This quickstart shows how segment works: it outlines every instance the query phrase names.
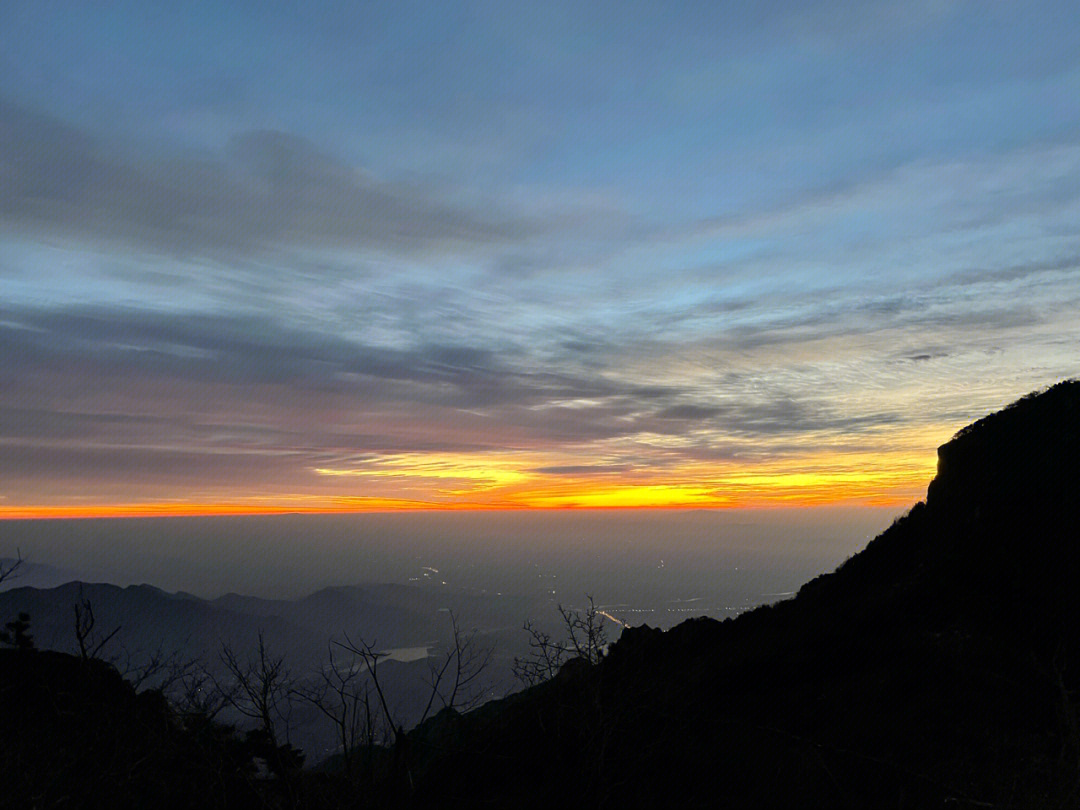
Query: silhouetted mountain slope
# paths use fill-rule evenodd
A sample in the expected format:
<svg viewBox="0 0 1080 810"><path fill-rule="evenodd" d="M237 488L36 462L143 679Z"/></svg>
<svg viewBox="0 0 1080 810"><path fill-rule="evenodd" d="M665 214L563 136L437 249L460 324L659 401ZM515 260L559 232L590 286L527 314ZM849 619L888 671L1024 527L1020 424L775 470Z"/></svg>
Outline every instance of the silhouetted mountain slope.
<svg viewBox="0 0 1080 810"><path fill-rule="evenodd" d="M377 643L382 651L405 647L404 653L427 650L437 658L443 655L453 633L449 611L454 610L464 626L482 628L481 643L496 645L492 630L519 637L521 623L529 614L528 601L517 597L474 593L451 588L407 585L366 585L325 588L299 600L269 600L231 594L212 601L181 593L173 594L147 584L123 587L109 584L70 582L50 590L25 587L0 592L0 626L22 613L29 614L35 646L42 649L73 653L78 650L74 627L74 604L85 598L92 606L97 624L89 646L119 630L97 653L100 658L113 661L125 676L137 680L154 657L166 664L140 684L142 688L162 684L175 666L195 659L216 675L222 676L221 645L226 642L242 662L253 658L260 633L272 654L284 656L292 676L310 683L325 664L331 638L341 640L345 635ZM383 660L379 669L398 723L409 727L421 717L428 702L428 659L403 661ZM301 700L290 714L292 740L303 748L313 763L337 751L336 733L321 712ZM501 650L490 672L491 694L504 694L513 684L508 651ZM231 722L240 719L225 712Z"/></svg>
<svg viewBox="0 0 1080 810"><path fill-rule="evenodd" d="M974 423L939 450L939 471L923 502L834 572L809 582L794 599L723 622L694 618L665 633L644 627L626 630L597 668L573 661L555 680L460 717L445 713L414 732L410 737L419 805L440 805L452 800L499 807L594 806L852 807L1077 806L1080 768L1076 691L1080 684L1080 550L1080 382L1066 382Z"/></svg>
<svg viewBox="0 0 1080 810"><path fill-rule="evenodd" d="M1080 737L1077 696L1080 685L1080 383L1069 381L973 424L940 449L939 471L926 498L836 571L807 583L795 598L724 622L696 618L665 632L644 627L627 629L598 666L574 659L551 681L462 715L444 711L388 748L370 748L372 769L361 781L282 766L276 779L261 778L255 760L279 755L255 734L242 739L202 717L170 710L159 692L138 694L104 663L33 650L0 649L0 807L621 807L652 806L758 808L1076 807L1080 802ZM218 605L145 587L105 589L94 600L162 605L161 612L192 611L192 623L222 613L250 621L276 617L276 607L231 597ZM316 623L352 600L377 602L347 588L316 593L299 613ZM224 605L260 614L242 616Z"/></svg>
<svg viewBox="0 0 1080 810"><path fill-rule="evenodd" d="M0 650L0 808L70 808L241 808L266 806L255 779L254 747L225 729L198 718L180 718L170 710L159 692L138 693L107 664L53 652Z"/></svg>

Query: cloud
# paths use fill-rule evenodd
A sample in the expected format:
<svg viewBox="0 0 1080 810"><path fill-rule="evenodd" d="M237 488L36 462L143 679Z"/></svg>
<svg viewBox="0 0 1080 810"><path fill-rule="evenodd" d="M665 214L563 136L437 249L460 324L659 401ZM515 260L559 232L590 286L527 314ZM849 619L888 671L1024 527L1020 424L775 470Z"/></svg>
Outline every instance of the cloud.
<svg viewBox="0 0 1080 810"><path fill-rule="evenodd" d="M186 154L148 157L99 140L62 121L0 100L0 220L16 232L35 231L97 242L130 244L139 248L186 256L260 252L282 246L354 247L411 255L450 250L468 251L490 245L517 243L542 230L540 222L440 198L431 187L384 181L325 154L303 138L276 131L249 132L233 138L221 155Z"/></svg>
<svg viewBox="0 0 1080 810"><path fill-rule="evenodd" d="M606 374L579 374L543 365L533 368L528 354L473 345L429 344L397 349L371 345L318 331L281 327L248 317L172 314L86 307L57 309L10 308L0 311L0 351L8 360L0 371L0 444L23 448L15 462L29 472L50 467L59 476L101 470L151 469L154 458L178 476L216 469L228 478L250 465L298 473L362 454L539 452L604 453L604 443L693 438L680 448L662 443L639 455L633 466L682 455L690 459L700 454L704 434L765 441L784 435L860 430L897 422L900 417L889 412L847 413L804 393L795 396L774 390L750 394L751 381L732 381L722 403L709 403L710 389L686 381L660 385L618 380ZM630 460L614 463L537 465L541 474L611 474L632 469ZM37 462L24 459L28 446L42 449Z"/></svg>
<svg viewBox="0 0 1080 810"><path fill-rule="evenodd" d="M835 253L839 244L868 245L877 253L890 244L928 236L941 237L1036 221L1044 229L1072 220L1080 200L1080 141L1065 139L1059 142L1038 142L1018 148L964 154L947 159L910 158L788 194L777 204L743 213L704 218L652 233L653 239L675 243L718 239L770 239L769 256L805 255L810 248Z"/></svg>
<svg viewBox="0 0 1080 810"><path fill-rule="evenodd" d="M532 468L531 472L547 475L560 476L606 475L626 473L634 468L629 464L587 464L585 465L557 465Z"/></svg>
<svg viewBox="0 0 1080 810"><path fill-rule="evenodd" d="M432 447L432 436L443 429L445 446L533 442L542 440L577 441L628 433L634 424L613 419L666 392L660 389L547 369L531 369L513 353L466 345L429 344L397 349L371 345L316 331L270 325L260 319L230 316L180 315L120 309L8 309L0 313L0 351L8 360L0 371L0 403L7 404L9 420L37 419L37 409L57 411L92 402L99 412L118 412L143 417L162 412L186 419L211 414L243 422L257 413L276 426L318 437L326 424L367 424L369 432L388 431L376 446ZM583 410L568 404L585 399L601 401L602 407ZM69 432L72 423L59 416L51 422L58 431ZM409 424L409 419L421 419L421 429ZM365 442L362 430L352 440Z"/></svg>
<svg viewBox="0 0 1080 810"><path fill-rule="evenodd" d="M661 419L667 419L693 421L712 419L723 413L724 409L716 406L706 406L690 404L673 405L660 411L655 415Z"/></svg>
<svg viewBox="0 0 1080 810"><path fill-rule="evenodd" d="M369 391L374 383L387 400L397 397L465 409L514 404L524 407L590 398L661 395L664 389L571 374L556 370L530 369L523 354L514 349L495 350L484 346L423 343L409 348L391 348L351 340L326 331L285 326L252 316L166 313L134 309L80 307L51 309L28 308L0 310L0 347L10 360L1 372L13 385L29 370L74 371L91 368L120 370L131 375L234 385L272 384L291 385L314 391Z"/></svg>
<svg viewBox="0 0 1080 810"><path fill-rule="evenodd" d="M243 481L251 485L262 483L295 481L303 472L306 459L297 454L245 452L213 453L201 448L132 447L120 445L107 447L95 446L86 447L68 444L62 446L5 444L0 465L0 482L25 484L35 482L74 482L97 479L102 482L118 480L137 486L141 480L152 480L159 484L205 485L208 480Z"/></svg>

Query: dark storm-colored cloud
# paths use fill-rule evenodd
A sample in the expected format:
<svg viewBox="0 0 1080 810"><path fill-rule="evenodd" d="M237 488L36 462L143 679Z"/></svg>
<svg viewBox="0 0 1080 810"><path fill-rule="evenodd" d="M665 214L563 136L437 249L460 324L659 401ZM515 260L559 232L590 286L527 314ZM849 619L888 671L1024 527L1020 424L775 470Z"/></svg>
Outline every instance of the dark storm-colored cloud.
<svg viewBox="0 0 1080 810"><path fill-rule="evenodd" d="M0 218L8 227L104 242L119 242L180 255L251 252L283 245L345 246L414 253L520 241L536 232L538 223L439 199L433 190L420 185L386 182L330 157L301 137L274 131L249 132L231 140L224 154L139 158L115 144L104 143L63 121L0 100Z"/></svg>

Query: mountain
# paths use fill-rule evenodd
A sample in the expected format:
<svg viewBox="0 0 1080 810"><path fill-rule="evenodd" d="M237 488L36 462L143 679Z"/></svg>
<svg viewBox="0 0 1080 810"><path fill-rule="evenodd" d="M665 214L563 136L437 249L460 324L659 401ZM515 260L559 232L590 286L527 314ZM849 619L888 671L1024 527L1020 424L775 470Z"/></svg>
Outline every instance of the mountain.
<svg viewBox="0 0 1080 810"><path fill-rule="evenodd" d="M279 648L304 644L307 634L299 628L291 627L281 616L255 616L224 608L186 594L172 594L149 585L121 587L112 584L70 582L55 588L43 589L20 587L0 593L0 616L11 616L23 611L31 616L37 646L69 652L75 649L73 606L82 599L89 601L94 612L98 638L119 627L115 640L102 651L106 654L116 652L121 646L132 653L162 649L192 656L216 651L221 641L245 644L262 632Z"/></svg>
<svg viewBox="0 0 1080 810"><path fill-rule="evenodd" d="M361 633L387 647L401 647L429 643L443 637L449 611L488 631L509 628L518 629L530 606L528 601L518 597L476 593L457 589L391 584L326 587L299 600L269 600L229 593L209 603L213 606L253 616L281 616L292 624L322 634Z"/></svg>
<svg viewBox="0 0 1080 810"><path fill-rule="evenodd" d="M1080 382L1065 382L966 427L939 450L939 468L924 500L839 568L806 584L794 598L723 621L691 619L666 632L643 626L627 629L596 664L573 658L550 680L462 715L447 709L388 745L364 748L360 775L298 769L294 750L254 731L243 735L195 713L171 709L160 692L136 690L101 661L29 649L0 649L0 806L143 807L572 807L1059 808L1080 806L1080 576ZM191 613L191 622L277 619L284 605L229 596L217 604L145 587L97 591L94 598ZM335 588L296 610L306 621L324 621L351 592ZM427 597L390 590L406 601Z"/></svg>
<svg viewBox="0 0 1080 810"><path fill-rule="evenodd" d="M23 611L31 615L38 647L67 651L74 649L73 606L81 598L91 602L100 633L120 628L112 649L122 646L131 651L176 650L192 655L216 652L222 640L241 647L252 643L261 630L271 646L298 662L323 655L330 637L341 638L344 633L377 641L382 649L437 644L446 640L451 609L463 622L490 632L512 630L517 633L530 608L527 599L407 585L369 585L326 588L298 600L274 600L231 594L207 601L186 593L170 593L147 584L123 587L101 583L69 582L54 588L15 587L0 593L0 616L7 617Z"/></svg>
<svg viewBox="0 0 1080 810"><path fill-rule="evenodd" d="M9 590L16 587L53 588L78 578L70 571L50 565L25 560L21 561L17 558L0 558L0 571L5 571L17 565L16 574L0 583L0 591Z"/></svg>
<svg viewBox="0 0 1080 810"><path fill-rule="evenodd" d="M510 666L516 649L503 640L518 641L522 621L531 613L530 601L518 597L477 593L444 587L385 584L325 588L298 600L272 600L232 594L208 601L185 593L170 593L146 584L123 587L101 583L69 582L53 588L18 587L0 593L0 625L22 613L29 615L34 642L39 649L77 653L73 607L83 599L91 604L96 624L90 647L116 631L97 656L115 663L120 672L135 682L154 657L170 664L198 660L220 676L222 643L227 643L242 662L253 659L260 634L271 654L284 656L290 675L308 682L325 666L331 639L365 639L389 654L378 667L398 721L410 727L422 716L428 700L429 661L423 655L443 656L452 637L451 610L465 631L479 629L478 644L496 649L485 679L485 695L504 695L514 684ZM292 740L302 745L314 763L335 753L336 739L333 729L319 712L301 703L290 714ZM168 665L142 683L143 687L159 684L174 670Z"/></svg>
<svg viewBox="0 0 1080 810"><path fill-rule="evenodd" d="M1077 710L1080 667L1080 382L1070 381L1024 399L965 428L939 450L938 472L923 501L835 571L807 583L794 598L726 620L692 619L664 633L644 626L626 630L598 665L573 660L552 680L464 715L440 714L411 733L409 775L417 807L463 803L487 807L619 806L742 807L1062 807L1080 804L1080 736Z"/></svg>
<svg viewBox="0 0 1080 810"><path fill-rule="evenodd" d="M182 717L172 712L159 692L150 691L139 693L108 664L56 652L0 649L0 778L3 784L0 807L13 809L54 807L127 809L146 808L254 808L267 805L258 792L254 755L259 750L228 728L194 717Z"/></svg>

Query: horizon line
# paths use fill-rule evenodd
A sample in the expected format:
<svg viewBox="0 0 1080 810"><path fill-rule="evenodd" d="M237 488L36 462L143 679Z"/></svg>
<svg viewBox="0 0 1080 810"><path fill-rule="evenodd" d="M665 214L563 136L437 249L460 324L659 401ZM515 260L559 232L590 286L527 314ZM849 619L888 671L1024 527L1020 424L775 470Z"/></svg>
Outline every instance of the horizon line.
<svg viewBox="0 0 1080 810"><path fill-rule="evenodd" d="M922 498L880 497L826 499L767 499L720 503L702 503L698 502L630 505L565 504L549 505L503 504L426 504L354 506L257 506L229 503L203 505L158 503L134 504L112 504L93 507L51 506L0 507L0 522L50 520L101 520L151 518L252 517L300 515L405 514L441 512L449 513L468 512L643 512L807 509L829 507L878 508L909 508Z"/></svg>

